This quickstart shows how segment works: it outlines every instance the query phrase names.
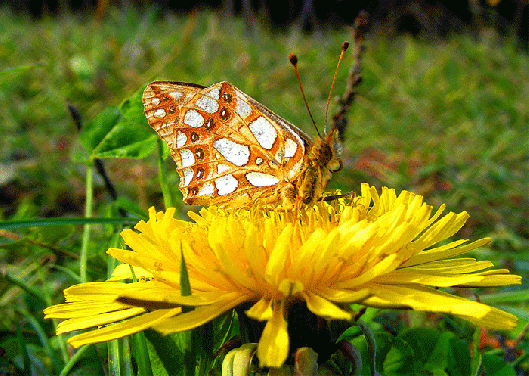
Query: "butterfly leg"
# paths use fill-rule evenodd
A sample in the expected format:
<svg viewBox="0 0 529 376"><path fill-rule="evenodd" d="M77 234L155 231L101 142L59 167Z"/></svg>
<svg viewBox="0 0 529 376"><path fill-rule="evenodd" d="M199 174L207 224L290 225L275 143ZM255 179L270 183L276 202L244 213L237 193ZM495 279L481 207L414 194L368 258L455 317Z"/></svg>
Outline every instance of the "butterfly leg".
<svg viewBox="0 0 529 376"><path fill-rule="evenodd" d="M297 198L297 192L295 187L293 183L289 183L287 184L281 188L281 192L280 192L282 200L282 204L286 210L290 210L293 209L296 204Z"/></svg>
<svg viewBox="0 0 529 376"><path fill-rule="evenodd" d="M321 171L312 164L307 170L306 170L298 190L297 195L299 199L303 204L308 206L314 203L321 195L322 186L321 179Z"/></svg>

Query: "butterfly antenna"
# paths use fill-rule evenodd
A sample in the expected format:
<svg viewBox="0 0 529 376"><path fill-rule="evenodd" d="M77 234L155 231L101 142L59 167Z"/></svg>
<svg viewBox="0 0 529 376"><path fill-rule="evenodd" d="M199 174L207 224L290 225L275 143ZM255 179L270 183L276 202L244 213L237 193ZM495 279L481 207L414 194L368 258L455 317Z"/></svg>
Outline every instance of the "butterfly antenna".
<svg viewBox="0 0 529 376"><path fill-rule="evenodd" d="M298 81L305 105L318 136L321 138L321 135L317 127L307 101L300 78L300 77L297 65L298 60L296 55L292 53L290 54L289 55L289 60L290 62L293 66L295 70L296 76Z"/></svg>
<svg viewBox="0 0 529 376"><path fill-rule="evenodd" d="M337 75L338 70L344 54L346 50L347 50L349 46L349 42L345 41L342 44L341 51L337 65L334 75L329 94L326 104L325 117L324 131L326 134L326 129L327 123L328 113L330 102L331 97Z"/></svg>

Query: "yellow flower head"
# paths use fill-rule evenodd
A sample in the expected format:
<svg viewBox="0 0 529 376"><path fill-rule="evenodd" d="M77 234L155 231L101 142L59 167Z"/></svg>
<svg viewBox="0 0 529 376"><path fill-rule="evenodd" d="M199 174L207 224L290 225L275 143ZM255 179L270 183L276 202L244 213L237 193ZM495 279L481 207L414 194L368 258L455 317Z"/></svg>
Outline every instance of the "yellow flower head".
<svg viewBox="0 0 529 376"><path fill-rule="evenodd" d="M432 207L424 203L422 197L406 191L397 196L394 190L384 188L380 196L375 189L364 184L360 196L348 201L341 199L307 208L295 213L267 208L242 209L229 212L213 207L189 214L194 223L173 219L174 208L161 213L150 209L148 222L140 221L133 230L123 230L122 237L131 250L109 249L108 253L124 263L117 267L110 281L80 284L65 290L66 303L47 308L45 317L69 319L59 324L58 333L95 327L99 328L71 337L68 342L74 346L111 340L150 328L165 334L195 328L246 302L254 303L245 314L254 319L267 322L256 351L262 366L280 367L286 359L289 349L286 314L292 303L302 301L315 314L326 319L351 320L355 314L347 307L352 303L378 307L404 308L452 314L488 328L513 328L517 322L515 317L498 309L439 291L439 287L463 286L468 287L520 284L520 277L508 274L508 270L485 270L493 265L489 262L479 262L474 259L454 257L488 243L488 238L469 243L465 239L436 245L453 235L462 227L468 217L467 213L442 215L443 207L432 215ZM180 286L181 254L185 260L192 292L190 296L182 296ZM124 283L118 281L132 278L134 273L140 282ZM181 305L194 306L195 310L182 312Z"/></svg>

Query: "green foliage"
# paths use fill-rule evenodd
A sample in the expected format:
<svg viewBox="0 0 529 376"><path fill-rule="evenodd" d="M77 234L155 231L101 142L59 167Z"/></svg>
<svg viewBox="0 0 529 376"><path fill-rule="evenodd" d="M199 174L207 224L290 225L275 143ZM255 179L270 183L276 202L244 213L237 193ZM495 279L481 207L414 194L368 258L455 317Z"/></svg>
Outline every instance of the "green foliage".
<svg viewBox="0 0 529 376"><path fill-rule="evenodd" d="M378 373L389 376L396 375L400 376L405 375L462 376L470 375L471 363L472 358L469 349L469 343L456 337L452 332L440 332L434 329L426 328L414 328L403 330L397 337L383 332L374 333L377 349L376 369ZM514 370L505 360L491 354L486 354L483 359L482 369L486 370L487 374L494 374L511 375ZM363 359L369 359L369 353L365 336L361 335L351 340L352 344L360 351ZM366 375L371 374L371 366L365 363L361 373Z"/></svg>
<svg viewBox="0 0 529 376"><path fill-rule="evenodd" d="M139 90L136 94L124 101L119 108L113 107L108 107L102 112L92 121L83 128L80 134L80 140L88 153L90 159L99 158L144 158L150 154L154 149L157 136L148 125L143 112L141 97L143 90Z"/></svg>
<svg viewBox="0 0 529 376"><path fill-rule="evenodd" d="M103 20L82 20L71 14L32 20L12 15L0 7L0 24L4 25L0 61L0 113L3 141L0 151L0 219L1 300L0 347L7 352L0 359L0 373L47 375L152 374L156 375L207 374L210 368L218 373L222 356L213 356L237 329L231 312L192 332L163 337L151 330L133 337L79 349L72 358L65 344L66 336L54 337L56 322L42 320L42 308L63 301L62 289L80 281L81 226L90 224L85 262L89 280L104 280L112 269L104 251L115 243L121 227L134 225L150 206L163 207L163 202L180 204L177 177L165 147L157 152L162 174L158 185L154 152L158 138L144 118L140 96L146 83L158 77L207 85L226 79L291 122L314 135L287 55L296 51L307 98L320 129L324 123L324 109L342 39L348 39L348 32L324 30L321 35L306 36L293 29L273 36L257 24L254 35L245 34L243 21L206 13L178 17L153 11L141 13L131 8L126 12L111 10ZM407 38L391 40L369 37L362 70L363 82L351 111L344 152L344 171L331 182L329 187L355 191L363 181L421 193L432 204L446 203L450 211L468 210L472 220L465 228L464 237L491 236L493 247L477 251L475 257L494 258L497 265L508 265L513 272L528 277L529 225L529 161L528 104L529 56L519 53L510 43L493 39L476 41L464 36L432 44ZM528 356L520 355L515 362L505 361L498 349L482 349L482 357L472 357L469 348L479 349L474 334L457 321L419 322L420 327L408 327L400 314L396 326L379 311L369 310L361 317L371 329L352 327L343 334L362 354L362 374L370 374L373 366L383 375L469 375L484 370L490 375L515 375L514 365L528 373ZM528 321L527 292L514 290L491 294L479 292L481 301L514 312L520 319L520 329L504 335L514 338ZM93 196L94 218L84 218L85 169L101 158L118 193L117 201L110 200L103 178L95 176ZM80 111L82 128L78 133L66 110L69 103ZM343 92L347 69L339 70L334 95ZM335 362L344 370L351 365L338 356ZM528 353L527 340L518 345ZM332 101L329 115L337 108ZM350 64L349 54L343 64Z"/></svg>

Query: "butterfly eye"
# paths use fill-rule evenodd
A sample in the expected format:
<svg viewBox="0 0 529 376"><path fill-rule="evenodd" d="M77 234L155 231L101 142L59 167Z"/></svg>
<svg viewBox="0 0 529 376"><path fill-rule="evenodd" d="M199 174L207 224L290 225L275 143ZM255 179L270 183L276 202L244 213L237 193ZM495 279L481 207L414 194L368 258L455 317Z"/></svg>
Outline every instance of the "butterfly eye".
<svg viewBox="0 0 529 376"><path fill-rule="evenodd" d="M329 166L329 171L332 173L337 173L341 171L343 167L343 162L339 159L332 161Z"/></svg>

